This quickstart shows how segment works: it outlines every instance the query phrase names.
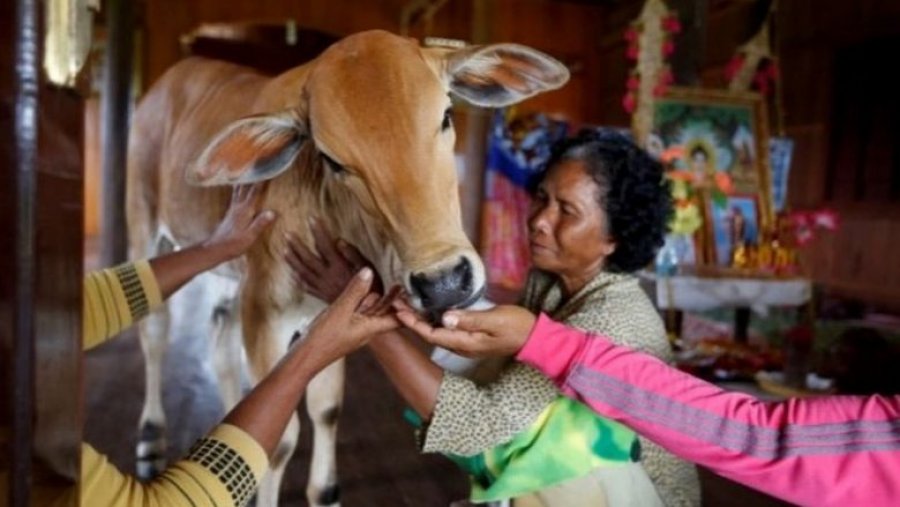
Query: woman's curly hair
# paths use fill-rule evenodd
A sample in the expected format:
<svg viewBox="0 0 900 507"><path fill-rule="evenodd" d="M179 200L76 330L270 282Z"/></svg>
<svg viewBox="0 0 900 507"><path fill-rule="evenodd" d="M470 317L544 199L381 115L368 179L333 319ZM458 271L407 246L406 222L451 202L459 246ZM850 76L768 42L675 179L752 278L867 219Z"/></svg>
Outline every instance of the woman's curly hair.
<svg viewBox="0 0 900 507"><path fill-rule="evenodd" d="M663 244L672 210L672 202L668 180L664 176L662 164L621 134L596 130L583 130L576 135L559 141L554 145L541 179L554 166L564 161L575 160L583 162L599 189L599 203L607 215L608 232L616 243L616 249L606 260L606 270L613 272L632 272L647 266L654 258L657 250Z"/></svg>

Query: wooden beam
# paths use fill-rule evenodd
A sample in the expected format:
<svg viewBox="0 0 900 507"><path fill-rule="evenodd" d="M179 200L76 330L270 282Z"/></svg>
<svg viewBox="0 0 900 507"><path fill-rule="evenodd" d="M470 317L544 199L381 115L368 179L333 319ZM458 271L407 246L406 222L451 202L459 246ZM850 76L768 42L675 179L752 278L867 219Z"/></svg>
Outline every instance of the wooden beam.
<svg viewBox="0 0 900 507"><path fill-rule="evenodd" d="M4 193L12 193L2 200L13 203L11 211L5 218L8 232L12 232L10 252L3 254L11 256L4 264L11 264L12 291L4 291L4 306L12 310L11 343L4 343L2 347L11 349L10 368L8 383L9 393L4 393L4 402L8 404L9 428L8 497L2 500L12 507L29 506L33 480L33 448L35 319L34 302L36 268L35 255L38 129L41 33L38 0L17 0L4 3L3 19L12 19L12 29L3 36L4 61L13 63L4 72L3 95L13 98L12 104L4 103L4 117L12 118L12 122L4 123L4 137L12 139L11 146L4 148L12 177L11 187L4 186Z"/></svg>
<svg viewBox="0 0 900 507"><path fill-rule="evenodd" d="M484 109L468 106L465 110L466 117L464 153L465 172L460 186L466 191L460 196L463 226L475 248L480 248L483 233L482 228L482 209L484 193L485 165L487 146L487 140L491 115ZM495 0L472 0L472 23L471 40L473 44L486 44L492 41L493 37L492 27L496 9Z"/></svg>
<svg viewBox="0 0 900 507"><path fill-rule="evenodd" d="M0 286L0 436L0 505L20 506L59 504L63 493L72 493L79 475L81 435L80 412L81 308L83 237L83 200L82 159L80 149L83 122L81 98L69 90L48 85L41 72L41 50L45 32L40 16L41 0L17 0L0 3L0 19L9 22L0 33L0 54L9 64L0 71L0 96L9 99L0 101L0 136L12 141L0 144L0 194L0 236L8 240L9 248L0 249L0 271L9 275ZM69 495L71 507L79 504L75 495Z"/></svg>
<svg viewBox="0 0 900 507"><path fill-rule="evenodd" d="M130 108L130 96L133 70L134 38L134 2L130 0L110 0L107 5L108 36L104 66L101 101L102 196L101 229L101 265L107 266L123 262L127 257L127 229L125 215L126 169Z"/></svg>

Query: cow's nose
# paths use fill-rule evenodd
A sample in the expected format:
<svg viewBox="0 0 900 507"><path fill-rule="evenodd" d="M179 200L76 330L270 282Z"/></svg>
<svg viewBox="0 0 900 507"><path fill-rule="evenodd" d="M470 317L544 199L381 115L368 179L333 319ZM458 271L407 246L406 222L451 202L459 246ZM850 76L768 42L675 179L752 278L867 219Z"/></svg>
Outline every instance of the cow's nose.
<svg viewBox="0 0 900 507"><path fill-rule="evenodd" d="M410 275L410 286L415 296L420 298L423 308L430 310L442 311L460 305L473 297L473 269L470 261L463 257L460 261L450 268L445 269L432 273L414 273Z"/></svg>

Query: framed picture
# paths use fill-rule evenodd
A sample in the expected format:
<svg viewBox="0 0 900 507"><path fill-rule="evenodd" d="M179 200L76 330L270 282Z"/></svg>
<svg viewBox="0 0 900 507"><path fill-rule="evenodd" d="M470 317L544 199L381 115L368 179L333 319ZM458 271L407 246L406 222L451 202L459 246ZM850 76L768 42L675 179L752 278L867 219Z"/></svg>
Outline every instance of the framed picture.
<svg viewBox="0 0 900 507"><path fill-rule="evenodd" d="M710 251L712 263L721 266L729 266L731 263L733 248L740 240L746 245L756 244L759 238L760 224L760 215L757 195L752 194L727 195L723 206L709 201L707 207L707 229L710 242Z"/></svg>
<svg viewBox="0 0 900 507"><path fill-rule="evenodd" d="M758 94L693 88L673 88L665 95L655 101L653 127L647 143L650 152L665 150L677 146L681 148L682 157L677 163L681 168L695 173L695 180L707 182L707 187L711 187L717 180L716 173L727 173L735 194L758 196L760 218L764 225L771 224L773 215L769 164L768 123L764 102Z"/></svg>

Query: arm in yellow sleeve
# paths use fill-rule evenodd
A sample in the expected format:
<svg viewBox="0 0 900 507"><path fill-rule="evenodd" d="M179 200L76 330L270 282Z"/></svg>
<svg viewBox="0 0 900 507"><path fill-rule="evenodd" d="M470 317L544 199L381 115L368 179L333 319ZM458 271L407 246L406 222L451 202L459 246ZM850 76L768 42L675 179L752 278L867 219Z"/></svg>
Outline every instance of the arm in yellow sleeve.
<svg viewBox="0 0 900 507"><path fill-rule="evenodd" d="M123 474L102 455L85 443L82 448L81 506L129 507L138 505L148 507L187 505L202 507L244 507L254 494L268 467L268 459L264 450L252 437L238 427L227 424L220 424L208 435L197 442L185 458L173 464L152 481L143 483L131 476Z"/></svg>
<svg viewBox="0 0 900 507"><path fill-rule="evenodd" d="M144 260L133 263L127 263L111 268L90 273L85 276L83 291L83 349L88 350L106 341L142 318L162 303L162 296L155 276L148 261Z"/></svg>
<svg viewBox="0 0 900 507"><path fill-rule="evenodd" d="M102 343L142 318L195 276L216 266L221 263L243 255L275 219L275 214L268 210L257 213L261 187L245 184L234 189L231 203L224 217L209 239L201 243L145 261L141 261L95 272L87 275L84 282L84 302L83 349L87 350Z"/></svg>

